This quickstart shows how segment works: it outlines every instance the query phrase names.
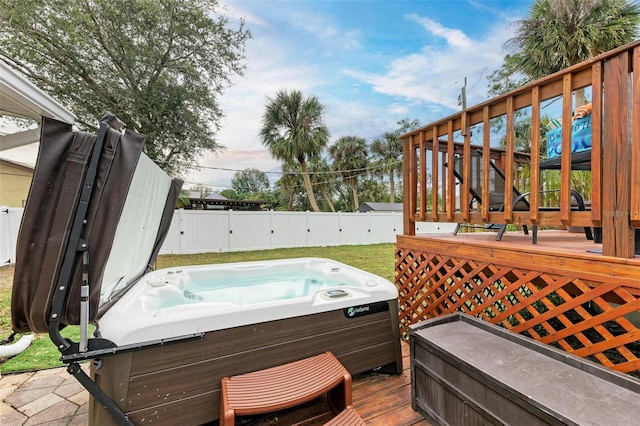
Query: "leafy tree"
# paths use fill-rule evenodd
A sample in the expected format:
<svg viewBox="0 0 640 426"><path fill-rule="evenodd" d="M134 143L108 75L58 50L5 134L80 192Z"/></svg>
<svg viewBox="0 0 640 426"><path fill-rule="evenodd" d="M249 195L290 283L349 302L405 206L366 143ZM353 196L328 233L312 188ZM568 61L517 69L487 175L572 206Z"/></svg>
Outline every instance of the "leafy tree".
<svg viewBox="0 0 640 426"><path fill-rule="evenodd" d="M241 200L243 199L241 195L236 192L235 190L228 188L221 191L220 190L220 194L224 197L229 200Z"/></svg>
<svg viewBox="0 0 640 426"><path fill-rule="evenodd" d="M93 129L104 112L111 111L131 128L147 135L146 153L169 173L175 174L190 168L204 150L218 150L222 147L214 139L222 114L217 98L230 84L231 75L244 73L244 44L250 36L242 21L234 30L225 17L216 14L218 0L0 0L0 57L60 101L76 115L80 128Z"/></svg>
<svg viewBox="0 0 640 426"><path fill-rule="evenodd" d="M525 78L519 82L527 82L550 74L632 41L636 38L638 25L640 21L640 7L637 3L625 0L536 0L531 8L529 17L516 22L516 32L514 37L507 42L506 47L513 52L505 58L502 69L490 75L490 90L508 90L514 86L505 82L511 77ZM576 99L576 104L581 106L585 99Z"/></svg>
<svg viewBox="0 0 640 426"><path fill-rule="evenodd" d="M489 75L487 79L489 82L488 92L489 96L494 97L515 89L532 80L519 71L519 59L517 55L508 54L504 57L502 67Z"/></svg>
<svg viewBox="0 0 640 426"><path fill-rule="evenodd" d="M242 171L236 172L233 176L231 182L231 188L239 194L251 194L263 192L267 192L270 188L270 183L265 173L255 168L249 168Z"/></svg>
<svg viewBox="0 0 640 426"><path fill-rule="evenodd" d="M366 178L359 181L358 190L360 195L360 199L370 202L385 202L389 201L389 191L385 183L377 179Z"/></svg>
<svg viewBox="0 0 640 426"><path fill-rule="evenodd" d="M374 167L382 173L387 173L389 180L389 200L391 203L395 202L395 177L401 175L402 171L402 162L401 160L403 149L402 141L398 138L401 134L398 130L390 132L385 132L382 136L375 139L372 143L370 148L374 161Z"/></svg>
<svg viewBox="0 0 640 426"><path fill-rule="evenodd" d="M316 212L320 211L315 198L308 171L308 161L318 158L328 143L329 132L323 120L324 107L315 96L305 97L301 91L297 90L288 91L282 90L277 92L275 98L269 98L263 118L260 134L263 144L269 148L273 157L290 164L297 163L299 164L310 206Z"/></svg>
<svg viewBox="0 0 640 426"><path fill-rule="evenodd" d="M176 201L176 208L181 209L191 205L190 204L189 194L186 190L182 189L181 189L179 193L178 198Z"/></svg>
<svg viewBox="0 0 640 426"><path fill-rule="evenodd" d="M366 142L364 138L353 136L346 136L338 139L334 144L329 147L329 153L333 160L333 167L342 177L345 183L351 186L355 212L359 206L358 189L358 180L359 176L365 174L368 161L368 155Z"/></svg>
<svg viewBox="0 0 640 426"><path fill-rule="evenodd" d="M212 193L212 189L208 185L202 184L197 184L191 188L191 191L195 191L199 192L199 196L203 199L208 197Z"/></svg>
<svg viewBox="0 0 640 426"><path fill-rule="evenodd" d="M516 23L516 35L507 43L518 51L517 56L519 69L532 79L537 79L593 57L597 55L634 40L637 33L637 26L640 21L640 8L637 3L624 0L537 0L532 6L529 17Z"/></svg>
<svg viewBox="0 0 640 426"><path fill-rule="evenodd" d="M416 119L412 120L405 118L398 121L399 128L396 131L386 132L380 137L375 139L371 145L370 150L374 160L375 167L382 172L388 174L389 182L389 202L394 203L396 190L395 179L396 176L400 177L402 172L402 160L403 148L402 141L398 138L403 134L420 127L420 121Z"/></svg>
<svg viewBox="0 0 640 426"><path fill-rule="evenodd" d="M304 184L298 171L294 165L285 163L282 167L283 176L275 182L276 189L282 199L286 197L286 202L280 201L279 205L286 205L286 211L294 211L294 203L297 195L302 189L303 191Z"/></svg>
<svg viewBox="0 0 640 426"><path fill-rule="evenodd" d="M319 192L322 196L327 206L332 212L336 211L333 200L336 189L337 182L335 178L335 173L324 158L319 158L310 162L310 169L314 172L310 175L314 191L315 192Z"/></svg>
<svg viewBox="0 0 640 426"><path fill-rule="evenodd" d="M399 126L398 131L399 133L403 134L416 129L420 127L421 125L420 120L418 119L414 119L404 118L397 121L397 125Z"/></svg>

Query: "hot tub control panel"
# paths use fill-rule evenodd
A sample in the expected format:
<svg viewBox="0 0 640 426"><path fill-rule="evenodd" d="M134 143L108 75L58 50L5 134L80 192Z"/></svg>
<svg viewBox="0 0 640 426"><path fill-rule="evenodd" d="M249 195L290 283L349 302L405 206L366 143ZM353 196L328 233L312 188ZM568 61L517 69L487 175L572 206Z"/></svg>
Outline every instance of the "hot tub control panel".
<svg viewBox="0 0 640 426"><path fill-rule="evenodd" d="M335 290L329 290L325 291L325 293L328 297L333 298L339 298L341 297L348 296L348 294L346 291L338 289L333 289Z"/></svg>

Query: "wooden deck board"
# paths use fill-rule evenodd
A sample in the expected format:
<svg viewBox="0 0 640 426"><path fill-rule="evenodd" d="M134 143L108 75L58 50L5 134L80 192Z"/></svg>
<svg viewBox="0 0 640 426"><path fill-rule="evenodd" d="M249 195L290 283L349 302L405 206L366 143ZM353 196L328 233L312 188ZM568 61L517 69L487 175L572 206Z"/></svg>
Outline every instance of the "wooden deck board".
<svg viewBox="0 0 640 426"><path fill-rule="evenodd" d="M510 231L505 233L500 241L496 241L496 232L478 232L451 234L439 234L417 235L416 237L424 237L429 239L433 239L455 241L462 243L467 242L471 242L475 244L481 244L490 247L507 248L515 250L530 252L547 252L551 251L556 253L576 256L593 257L601 257L602 243L598 244L586 239L584 232L570 232L562 230L545 230L543 231L538 231L538 239L537 244L532 244L532 239L531 230L529 235L525 235L522 231Z"/></svg>
<svg viewBox="0 0 640 426"><path fill-rule="evenodd" d="M353 405L368 426L408 426L413 425L426 426L430 425L421 416L411 408L409 344L402 342L403 360L403 371L401 375L377 373L373 372L360 374L353 377ZM257 416L237 417L237 424L263 426L276 424L298 426L311 426L322 425L333 416L324 396L303 405L287 410L259 417Z"/></svg>

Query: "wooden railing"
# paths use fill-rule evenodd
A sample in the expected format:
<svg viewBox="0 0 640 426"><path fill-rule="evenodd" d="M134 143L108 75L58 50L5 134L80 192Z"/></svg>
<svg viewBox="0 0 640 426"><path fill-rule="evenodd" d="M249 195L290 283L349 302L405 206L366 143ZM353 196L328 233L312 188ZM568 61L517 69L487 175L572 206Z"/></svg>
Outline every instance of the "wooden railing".
<svg viewBox="0 0 640 426"><path fill-rule="evenodd" d="M640 42L635 42L581 63L401 136L404 142L404 235L415 235L415 221L444 221L475 224L512 224L521 225L597 227L602 229L603 255L630 258L635 254L634 228L640 228ZM571 188L572 146L570 125L562 125L562 151L559 175L559 202L557 211L540 210L543 186L540 179L544 148L543 121L547 118L561 118L563 123L571 123L575 105L572 94L579 89L590 92L592 104L591 195L591 211L572 211ZM482 177L481 200L489 200L492 191L489 179L492 159L503 172L507 183L504 190L504 210L491 211L488 202L472 205L469 185L472 153L478 151L482 156ZM530 152L516 149L516 124L524 117L531 122ZM512 186L530 192L530 207L528 211L515 210L512 205L514 198ZM456 160L461 162L462 179L456 180L452 166ZM507 130L500 134L491 125L501 120ZM549 116L549 111L558 106L558 116Z"/></svg>

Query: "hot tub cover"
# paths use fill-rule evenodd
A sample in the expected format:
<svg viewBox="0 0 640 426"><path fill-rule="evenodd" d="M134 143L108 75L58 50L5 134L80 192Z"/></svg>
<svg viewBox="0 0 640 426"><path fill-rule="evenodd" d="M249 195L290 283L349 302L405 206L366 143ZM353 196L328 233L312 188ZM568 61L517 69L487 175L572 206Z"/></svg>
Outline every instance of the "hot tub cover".
<svg viewBox="0 0 640 426"><path fill-rule="evenodd" d="M170 178L143 153L144 135L129 131L122 133L101 123L101 132L107 131L100 155L82 232L82 240L88 244L89 261L88 278L90 287L89 302L89 319L93 322L142 275L151 269L169 227L181 182ZM20 332L45 332L49 330L52 306L65 254L68 248L76 211L83 200L81 196L97 135L72 131L71 125L43 117L38 158L18 238L11 308L13 330ZM68 285L65 303L59 317L60 326L80 324L80 289L83 277L82 254L75 256L70 281L59 285Z"/></svg>

